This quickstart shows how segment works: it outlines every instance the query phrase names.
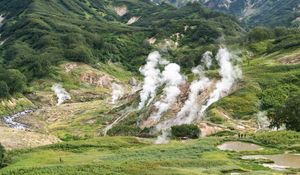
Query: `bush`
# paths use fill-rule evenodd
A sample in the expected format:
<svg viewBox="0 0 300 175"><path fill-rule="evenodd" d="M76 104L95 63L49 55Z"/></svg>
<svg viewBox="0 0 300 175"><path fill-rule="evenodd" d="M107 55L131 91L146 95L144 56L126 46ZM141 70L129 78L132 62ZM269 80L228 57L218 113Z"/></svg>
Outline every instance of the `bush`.
<svg viewBox="0 0 300 175"><path fill-rule="evenodd" d="M14 69L9 69L7 70L1 67L0 68L0 98L8 97L9 95L13 95L16 93L22 93L26 87L26 79L24 75L19 71Z"/></svg>
<svg viewBox="0 0 300 175"><path fill-rule="evenodd" d="M298 94L288 98L288 99L284 106L279 108L276 110L274 115L272 115L271 120L271 126L279 127L284 124L285 125L287 129L298 131L300 131L300 95Z"/></svg>
<svg viewBox="0 0 300 175"><path fill-rule="evenodd" d="M0 168L3 168L6 164L6 159L7 161L6 156L6 152L3 146L0 144Z"/></svg>
<svg viewBox="0 0 300 175"><path fill-rule="evenodd" d="M8 97L9 95L9 89L6 83L7 82L1 81L0 82L0 98Z"/></svg>
<svg viewBox="0 0 300 175"><path fill-rule="evenodd" d="M297 90L297 89L295 86L291 85L279 85L281 86L273 87L269 88L263 91L260 98L262 103L262 108L265 109L263 110L272 108L274 109L283 106L286 101L291 93Z"/></svg>
<svg viewBox="0 0 300 175"><path fill-rule="evenodd" d="M173 137L177 138L181 138L185 137L192 138L192 139L199 138L200 133L200 129L195 125L191 125L185 124L184 125L174 126L171 127L171 132Z"/></svg>
<svg viewBox="0 0 300 175"><path fill-rule="evenodd" d="M288 146L299 143L300 139L300 134L299 132L291 131L275 131L271 132L268 132L258 133L252 136L253 139L261 143L272 146L277 146L279 147L284 146Z"/></svg>
<svg viewBox="0 0 300 175"><path fill-rule="evenodd" d="M248 35L248 39L250 42L254 42L261 41L272 38L274 34L273 35L273 31L268 28L264 27L256 27L254 28L250 31Z"/></svg>

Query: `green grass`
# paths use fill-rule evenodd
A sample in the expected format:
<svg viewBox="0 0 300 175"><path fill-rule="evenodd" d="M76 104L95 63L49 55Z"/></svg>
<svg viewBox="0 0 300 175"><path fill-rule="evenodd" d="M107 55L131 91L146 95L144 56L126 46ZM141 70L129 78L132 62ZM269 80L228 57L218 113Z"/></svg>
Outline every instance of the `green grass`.
<svg viewBox="0 0 300 175"><path fill-rule="evenodd" d="M35 108L35 105L30 101L26 98L22 96L20 97L15 98L8 100L0 100L0 117L3 116L13 114L24 110L29 109Z"/></svg>
<svg viewBox="0 0 300 175"><path fill-rule="evenodd" d="M240 153L228 152L219 151L216 146L222 142L222 138L206 138L195 140L191 140L183 142L179 141L172 141L168 144L162 145L155 145L151 144L151 140L132 138L134 137L103 137L93 139L65 142L53 145L32 149L17 150L9 153L12 157L10 165L1 170L0 174L24 174L28 175L43 174L62 174L67 175L76 174L129 174L131 175L152 174L219 174L239 171L242 172L249 172L249 174L261 174L259 173L272 174L274 172L257 164L246 161L241 161L239 158Z"/></svg>
<svg viewBox="0 0 300 175"><path fill-rule="evenodd" d="M224 109L229 114L235 118L240 119L247 119L252 118L255 114L261 110L270 110L272 107L263 107L269 104L261 104L265 101L263 94L266 94L265 97L280 101L281 96L288 97L290 92L292 91L296 92L300 86L299 82L300 82L299 76L300 76L300 64L289 65L285 65L278 62L282 58L291 57L291 58L300 52L300 49L294 49L292 50L283 50L266 55L259 55L252 58L250 62L246 62L242 65L243 75L243 80L239 84L240 88L232 94L222 99L211 107L213 109L217 107ZM291 91L287 90L282 90L283 94L279 94L278 95L279 91L275 89L281 89L279 88L291 89ZM270 97L273 91L278 97Z"/></svg>

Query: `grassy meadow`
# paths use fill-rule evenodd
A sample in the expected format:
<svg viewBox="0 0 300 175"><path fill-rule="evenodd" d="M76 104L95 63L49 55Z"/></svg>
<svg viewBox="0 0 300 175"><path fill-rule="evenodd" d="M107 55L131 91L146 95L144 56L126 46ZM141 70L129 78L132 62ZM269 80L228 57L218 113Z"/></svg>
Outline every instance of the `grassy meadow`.
<svg viewBox="0 0 300 175"><path fill-rule="evenodd" d="M236 172L241 172L245 174L285 174L286 172L273 171L260 165L253 161L241 160L239 156L247 154L263 154L278 153L283 152L275 148L266 147L261 151L243 152L239 153L233 152L226 152L218 150L216 146L227 140L238 139L236 138L229 138L211 137L194 140L180 141L173 140L169 144L161 145L154 145L151 139L143 139L131 137L103 137L90 139L65 142L33 149L14 150L8 154L12 157L10 165L1 170L0 174L7 175L23 174L30 175L42 174L57 175L77 175L98 174L143 175L165 174L169 175L174 174L182 175L203 174L228 174ZM299 138L299 134L285 133L285 135L292 135ZM253 142L255 137L250 137L245 140ZM294 170L289 170L288 172L297 172Z"/></svg>

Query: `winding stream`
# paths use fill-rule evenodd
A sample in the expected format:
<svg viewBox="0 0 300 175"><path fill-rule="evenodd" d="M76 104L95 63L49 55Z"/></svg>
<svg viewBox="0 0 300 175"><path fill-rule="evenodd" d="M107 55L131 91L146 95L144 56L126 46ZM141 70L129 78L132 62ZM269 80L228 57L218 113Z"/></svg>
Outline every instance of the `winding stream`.
<svg viewBox="0 0 300 175"><path fill-rule="evenodd" d="M3 117L3 120L4 122L8 127L16 129L25 130L29 128L30 127L24 124L19 122L18 120L23 117L24 117L29 114L35 111L36 110L24 110L24 111L8 116Z"/></svg>

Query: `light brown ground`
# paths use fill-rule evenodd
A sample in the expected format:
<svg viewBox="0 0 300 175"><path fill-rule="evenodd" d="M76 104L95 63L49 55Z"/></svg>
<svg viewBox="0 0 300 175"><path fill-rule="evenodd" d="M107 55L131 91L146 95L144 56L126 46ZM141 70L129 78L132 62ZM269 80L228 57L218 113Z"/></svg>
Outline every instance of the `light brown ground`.
<svg viewBox="0 0 300 175"><path fill-rule="evenodd" d="M28 148L41 146L60 142L60 141L57 137L38 133L25 131L15 129L4 127L0 127L0 143L8 150L10 150L20 148Z"/></svg>
<svg viewBox="0 0 300 175"><path fill-rule="evenodd" d="M280 59L279 60L280 63L285 64L296 64L300 63L300 54L295 54L297 55L287 56Z"/></svg>

